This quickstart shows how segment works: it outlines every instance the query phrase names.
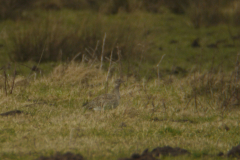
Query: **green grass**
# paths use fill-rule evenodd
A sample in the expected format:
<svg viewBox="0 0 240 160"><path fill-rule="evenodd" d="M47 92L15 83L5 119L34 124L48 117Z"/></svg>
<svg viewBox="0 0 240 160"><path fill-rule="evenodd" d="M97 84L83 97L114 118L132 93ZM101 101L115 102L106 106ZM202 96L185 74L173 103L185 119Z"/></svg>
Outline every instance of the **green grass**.
<svg viewBox="0 0 240 160"><path fill-rule="evenodd" d="M10 110L19 109L26 113L20 115L5 117L0 117L0 159L34 159L42 155L46 156L59 152L64 153L68 151L81 154L88 159L116 159L120 157L128 157L135 152L140 153L147 148L152 149L158 146L163 146L168 145L174 147L180 147L188 150L193 154L190 156L179 156L172 159L201 159L206 156L209 159L216 159L215 155L221 151L225 153L233 146L239 144L239 127L238 120L239 110L226 110L224 118L221 117L222 112L218 105L208 107L203 94L201 101L203 108L196 109L194 103L190 103L188 108L184 109L189 99L178 100L184 92L188 92L191 88L188 83L189 78L183 79L174 78L173 84L164 84L163 79L159 82L165 85L156 85L154 81L145 83L145 90L143 87L143 81L137 82L134 78L130 78L126 84L121 87L121 104L114 110L110 110L102 112L85 111L81 106L84 100L93 98L101 93L104 86L105 72L101 72L97 69L87 67L77 64L69 65L65 73L59 75L61 66L58 66L50 75L31 80L29 85L20 85L15 87L12 95L5 96L3 88L0 93L1 99L1 105L0 112L5 112ZM88 79L89 84L94 86L88 86L82 83L84 79ZM224 125L228 126L231 130L225 131ZM156 107L153 115L153 110L152 101ZM155 96L155 99L149 99L149 95ZM160 120L152 120L151 115L156 118ZM111 80L109 86L111 89L113 85ZM163 99L165 102L165 109L162 104ZM167 156L163 159L170 159ZM184 86L185 90L180 89Z"/></svg>
<svg viewBox="0 0 240 160"><path fill-rule="evenodd" d="M104 83L107 75L108 61L104 62L103 72L98 70L99 62L95 63L91 68L88 63L82 64L77 59L77 63L70 63L66 57L70 60L75 54L65 53L65 59L53 62L46 61L39 64L43 74L34 76L30 68L38 63L39 58L25 62L12 62L12 67L6 71L8 79L8 96L5 95L4 75L0 74L0 113L16 109L23 110L24 114L6 117L0 117L0 159L12 159L27 160L35 159L41 155L49 156L59 152L64 153L68 151L82 154L86 159L94 160L117 159L121 157L130 157L134 152L140 153L147 148L151 150L156 147L168 146L184 148L191 152L192 156L164 157L160 159L218 159L215 155L221 151L225 153L240 142L239 134L239 106L234 107L235 102L230 101L227 105L225 110L221 106L225 100L238 90L238 86L231 78L231 74L236 66L236 60L240 47L240 40L232 41L229 32L229 28L233 35L238 35L240 31L237 27L222 24L215 26L195 29L186 15L175 15L166 11L160 14L156 14L137 11L128 14L124 13L113 15L105 15L87 11L75 11L63 9L64 10L43 12L41 10L29 11L25 18L18 21L0 21L0 45L0 66L5 65L10 61L8 55L13 54L14 45L8 36L12 36L12 29L18 33L23 29L26 33L32 27L39 27L29 20L39 21L49 19L55 25L60 22L63 26L78 29L84 32L86 28L93 31L102 40L104 33L108 33L105 52L108 57L116 38L120 38L119 44L124 56L122 62L123 78L128 80L121 88L122 102L116 109L102 112L93 112L84 110L82 104L100 94L105 93ZM96 41L82 44L74 39L68 39L78 45L78 52L83 52L86 47L95 47ZM119 77L119 63L114 63L115 71L109 81L109 91L113 86L113 80ZM172 67L180 67L187 70L188 74L175 75L171 73ZM9 94L14 70L16 68L17 74L13 94ZM156 66L164 53L166 55L160 65L161 78L157 80L157 70ZM206 46L224 38L224 43L219 44L219 48L210 48ZM193 48L191 44L195 38L200 38L200 48ZM196 88L196 99L198 103L196 108L193 89ZM228 44L235 44L235 47L224 47ZM114 49L114 62L118 58ZM215 79L211 81L205 77L211 76ZM37 57L41 56L42 48L40 48ZM31 42L32 36L25 38ZM225 124L229 127L228 131L224 128ZM178 43L170 43L173 39ZM101 54L101 46L97 51ZM200 79L206 73L204 80ZM209 92L205 91L209 85Z"/></svg>
<svg viewBox="0 0 240 160"><path fill-rule="evenodd" d="M33 38L38 36L32 28L38 28L40 22L40 28L44 28L43 22L49 21L49 26L54 38L49 46L56 50L56 46L60 44L62 38L66 37L68 28L75 30L80 37L74 36L68 37L69 42L66 42L65 45L60 45L63 50L63 61L70 59L80 52L85 53L85 48L90 47L95 48L98 39L101 42L97 52L101 54L102 39L106 31L107 37L105 47L105 54L109 56L111 49L118 44L125 58L131 61L130 72L137 70L140 77L156 77L156 73L152 72L163 55L166 54L160 66L160 70L163 75L169 74L173 66L177 66L185 69L189 71L196 67L206 71L213 67L228 71L233 69L239 49L240 40L231 40L231 35L238 35L240 31L237 27L225 24L221 24L217 26L208 27L204 27L197 29L194 28L187 16L183 15L175 15L166 11L162 14L157 14L142 12L135 12L128 14L124 13L120 13L116 15L102 15L94 12L63 10L43 12L41 10L33 12L35 16L33 20L39 23L32 23L25 18L18 23L10 21L2 21L0 26L3 36L1 36L0 41L4 46L0 48L1 56L0 64L4 64L7 60L8 55L12 56L15 54L28 54L37 63L43 50L43 47L35 48L35 51L28 50L33 45L32 42L36 40L43 45L47 42L39 40ZM59 51L50 52L46 50L42 59L46 61L47 55L50 54L57 55L52 57L54 59L58 57ZM195 38L200 38L199 42L202 47L196 48L190 47ZM207 45L214 43L220 40L224 40L224 42L219 44L217 48L208 48ZM19 38L22 42L14 45L11 37ZM19 37L30 31L36 35L32 37L26 34L24 39ZM128 62L123 62L124 72L128 70ZM89 41L81 37L82 36L96 38ZM54 28L61 21L61 28ZM114 50L114 59L117 60L117 54ZM172 39L178 42L171 45ZM226 45L236 45L233 47L226 47ZM53 68L49 65L47 72ZM25 50L15 49L20 47Z"/></svg>

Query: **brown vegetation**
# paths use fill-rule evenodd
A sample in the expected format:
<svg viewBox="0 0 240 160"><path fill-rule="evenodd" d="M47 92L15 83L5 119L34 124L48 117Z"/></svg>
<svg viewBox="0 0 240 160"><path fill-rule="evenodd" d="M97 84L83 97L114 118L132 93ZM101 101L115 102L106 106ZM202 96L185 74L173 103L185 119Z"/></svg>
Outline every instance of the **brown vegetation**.
<svg viewBox="0 0 240 160"><path fill-rule="evenodd" d="M110 55L111 50L114 50L115 54L118 51L114 48L118 46L121 49L122 53L121 55L125 58L132 56L134 53L138 52L138 48L137 43L139 42L137 37L141 36L141 33L137 33L138 30L136 30L132 27L129 27L123 23L113 22L106 24L104 21L104 17L99 16L95 17L91 16L96 20L90 19L92 20L85 19L77 23L73 21L73 26L61 20L62 19L57 20L53 17L49 19L45 20L35 21L34 23L18 25L16 28L22 27L14 32L9 31L8 37L6 41L8 47L8 51L10 52L9 56L12 61L27 61L31 60L37 62L41 58L41 62L48 61L65 61L74 58L74 56L81 52L81 56L77 57L77 59L81 59L83 56L87 59L93 59L100 60L104 32L107 32L106 39L106 45L104 46L105 50L104 57ZM131 35L123 33L127 31L127 32L131 33Z"/></svg>
<svg viewBox="0 0 240 160"><path fill-rule="evenodd" d="M25 11L34 9L57 10L65 8L72 9L88 10L92 10L103 13L110 14L115 14L122 11L127 12L132 12L138 10L143 10L156 13L158 12L162 13L162 7L166 7L174 13L179 14L187 14L191 20L193 24L196 28L203 26L215 25L219 23L232 23L239 24L239 5L237 0L230 1L226 0L210 0L212 1L204 0L159 0L142 0L144 1L136 0L132 1L126 0L70 0L32 0L11 0L7 1L3 0L0 0L0 19L12 18L15 19L19 18L24 17Z"/></svg>

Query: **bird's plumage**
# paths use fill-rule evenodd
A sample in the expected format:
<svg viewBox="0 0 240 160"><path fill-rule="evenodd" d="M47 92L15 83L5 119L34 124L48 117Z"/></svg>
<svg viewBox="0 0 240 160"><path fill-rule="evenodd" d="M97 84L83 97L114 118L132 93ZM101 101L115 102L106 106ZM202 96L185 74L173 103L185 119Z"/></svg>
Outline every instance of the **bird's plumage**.
<svg viewBox="0 0 240 160"><path fill-rule="evenodd" d="M119 90L121 83L125 82L120 79L117 79L115 82L115 87L112 91L112 92L107 94L103 94L95 98L91 101L85 105L86 108L96 110L100 110L113 109L117 107L119 105L120 101L120 94Z"/></svg>

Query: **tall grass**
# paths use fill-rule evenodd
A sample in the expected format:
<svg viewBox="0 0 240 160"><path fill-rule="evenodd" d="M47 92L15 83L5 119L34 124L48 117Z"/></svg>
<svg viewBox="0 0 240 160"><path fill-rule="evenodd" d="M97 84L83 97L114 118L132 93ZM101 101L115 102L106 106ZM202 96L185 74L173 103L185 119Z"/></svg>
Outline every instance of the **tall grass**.
<svg viewBox="0 0 240 160"><path fill-rule="evenodd" d="M67 19L68 17L54 19L57 17L48 17L47 20L37 20L33 23L24 21L16 26L15 27L15 31L9 30L6 42L9 47L8 54L13 61L38 61L42 52L43 54L42 61L51 61L66 60L69 58L73 58L76 54L80 52L90 58L89 52L93 51L98 41L101 43L105 32L107 35L104 57L110 55L111 50L118 45L124 57L131 57L136 52L138 52L139 37L143 35L141 28L136 28L135 22L131 22L127 19L123 20L119 19L119 21L106 20L106 16L95 14L86 18L86 14L79 17L75 16L72 20ZM101 49L100 46L96 52L96 56L100 59Z"/></svg>
<svg viewBox="0 0 240 160"><path fill-rule="evenodd" d="M138 81L133 77L128 78L126 85L121 86L121 103L116 109L99 112L86 111L80 106L86 99L90 100L103 92L105 77L106 79L107 73L93 67L75 63L71 63L67 67L63 65L57 66L51 74L35 80L31 80L27 86L18 84L14 89L13 95L6 96L3 89L0 91L1 103L0 113L17 110L22 111L17 115L1 116L0 120L1 124L1 147L0 158L5 159L15 159L14 154L20 159L35 159L42 155L51 155L58 151L65 152L70 151L76 153L80 153L85 157L89 159L115 159L128 156L135 152L140 152L147 148L154 148L158 146L165 146L180 147L186 149L193 154L185 159L202 159L203 156L208 156L208 159L217 159L215 155L222 151L226 153L233 146L239 144L239 109L231 110L229 106L224 112L215 101L220 102L215 95L221 94L221 88L226 91L233 82L227 83L227 77L224 85L214 85L220 82L211 79L219 79L223 74L219 73L219 75L213 73L198 81L198 75L196 74L194 80L194 73L182 79L172 77L172 83L167 83L162 79L158 85L152 81ZM208 84L206 93L203 89L197 98L200 107L196 108L192 100L186 109L185 107L189 99L188 95L192 90L192 83L196 83L196 86ZM117 75L114 75L109 81L109 87L113 88L113 82ZM212 92L213 96L209 99L209 95L214 87L219 88L216 92ZM225 92L228 97L231 92ZM225 76L230 76L227 72ZM16 77L17 82L20 77ZM122 76L125 80L126 75Z"/></svg>

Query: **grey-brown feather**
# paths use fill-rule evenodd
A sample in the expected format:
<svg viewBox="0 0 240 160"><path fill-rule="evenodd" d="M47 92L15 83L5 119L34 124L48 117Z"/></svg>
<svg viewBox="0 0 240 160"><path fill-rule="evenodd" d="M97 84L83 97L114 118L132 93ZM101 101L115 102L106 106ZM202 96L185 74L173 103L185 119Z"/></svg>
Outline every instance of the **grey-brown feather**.
<svg viewBox="0 0 240 160"><path fill-rule="evenodd" d="M103 110L116 108L119 105L120 101L120 94L119 90L121 83L125 82L120 79L117 79L115 82L115 87L112 91L111 93L101 95L95 98L87 104L86 105L85 107L89 109L98 110Z"/></svg>

